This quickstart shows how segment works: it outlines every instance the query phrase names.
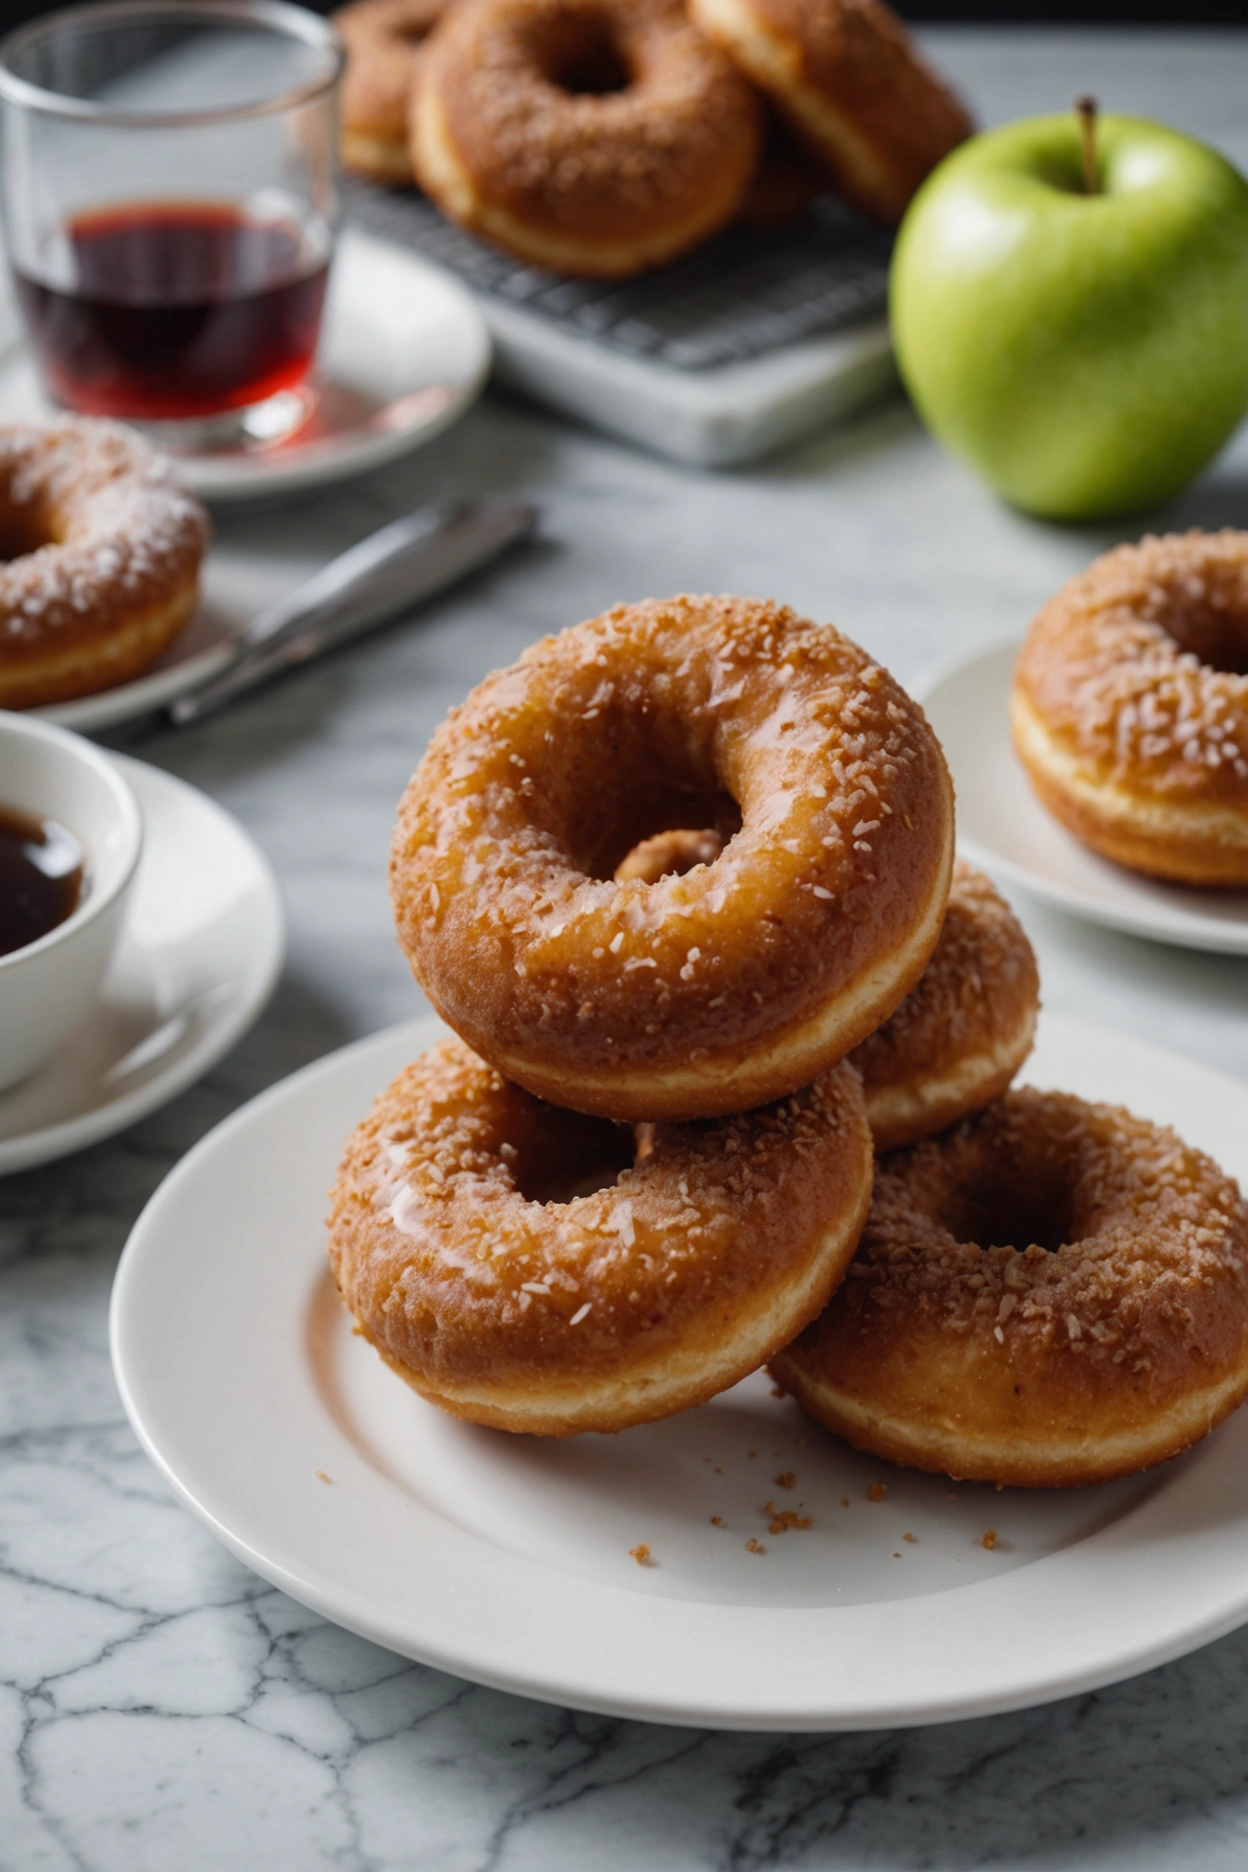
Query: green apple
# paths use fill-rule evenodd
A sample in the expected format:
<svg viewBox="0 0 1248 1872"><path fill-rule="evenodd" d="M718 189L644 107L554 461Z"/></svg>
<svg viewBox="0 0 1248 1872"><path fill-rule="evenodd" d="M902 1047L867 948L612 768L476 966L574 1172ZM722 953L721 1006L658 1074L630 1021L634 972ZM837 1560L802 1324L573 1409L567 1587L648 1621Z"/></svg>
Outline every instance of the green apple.
<svg viewBox="0 0 1248 1872"><path fill-rule="evenodd" d="M1248 184L1227 160L1197 141L1150 121L1107 115L1086 124L1095 192L1089 192L1080 118L1073 113L1020 122L976 136L948 156L919 190L900 229L891 275L890 310L899 369L921 415L934 434L1018 508L1055 519L1118 515L1153 503L1180 489L1224 443L1248 408Z"/></svg>

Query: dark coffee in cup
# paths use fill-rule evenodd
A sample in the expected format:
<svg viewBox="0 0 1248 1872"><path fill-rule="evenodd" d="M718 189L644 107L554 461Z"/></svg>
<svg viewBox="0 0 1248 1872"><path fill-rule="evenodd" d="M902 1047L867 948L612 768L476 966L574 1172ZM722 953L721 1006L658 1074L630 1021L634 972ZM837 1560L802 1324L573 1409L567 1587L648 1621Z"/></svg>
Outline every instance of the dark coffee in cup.
<svg viewBox="0 0 1248 1872"><path fill-rule="evenodd" d="M0 955L5 955L33 943L70 918L81 900L85 874L85 858L81 845L70 831L53 819L41 820L0 804Z"/></svg>

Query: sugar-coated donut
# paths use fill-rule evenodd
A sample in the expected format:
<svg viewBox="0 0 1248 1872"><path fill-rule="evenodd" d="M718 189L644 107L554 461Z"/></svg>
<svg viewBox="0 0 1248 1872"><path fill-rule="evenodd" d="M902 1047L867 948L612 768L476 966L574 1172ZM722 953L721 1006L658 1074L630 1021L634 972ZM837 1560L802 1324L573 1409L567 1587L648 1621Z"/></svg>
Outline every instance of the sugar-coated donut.
<svg viewBox="0 0 1248 1872"><path fill-rule="evenodd" d="M1248 1395L1248 1212L1236 1183L1176 1135L1119 1109L1027 1088L1012 1091L950 1132L879 1160L871 1212L852 1268L824 1314L771 1364L777 1377L815 1417L860 1448L905 1465L975 1480L1029 1487L1083 1485L1125 1476L1175 1455L1205 1435Z"/></svg>
<svg viewBox="0 0 1248 1872"><path fill-rule="evenodd" d="M200 567L209 537L208 518L199 503L173 483L165 465L111 424L67 419L48 426L0 425L0 625L0 708L17 709L53 704L113 687L136 676L159 656L188 621L197 599Z"/></svg>
<svg viewBox="0 0 1248 1872"><path fill-rule="evenodd" d="M1039 978L1034 952L1014 914L982 872L958 858L940 938L922 979L885 1024L850 1055L863 1077L868 1114L877 1150L890 1150L940 1131L990 1102L1005 1090L1031 1049L1039 1003Z"/></svg>
<svg viewBox="0 0 1248 1872"><path fill-rule="evenodd" d="M1013 743L1041 802L1079 839L1109 859L1153 876L1204 886L1248 886L1248 531L1145 538L1103 555L1050 599L1031 624L1015 669L1011 705Z"/></svg>
<svg viewBox="0 0 1248 1872"><path fill-rule="evenodd" d="M420 983L446 1022L500 1071L552 1103L629 1121L713 1116L764 1103L804 1085L882 1024L919 979L940 934L952 866L953 800L942 753L921 711L882 667L837 632L764 600L683 597L622 606L530 648L513 668L489 676L437 732L402 801L392 847L391 887L400 939ZM656 882L613 880L616 865L648 834L671 827L710 826L729 840L713 862Z"/></svg>
<svg viewBox="0 0 1248 1872"><path fill-rule="evenodd" d="M344 168L383 182L409 186L413 180L410 144L410 103L426 41L445 10L449 0L354 0L331 16L346 43L348 58L341 92L341 155Z"/></svg>
<svg viewBox="0 0 1248 1872"><path fill-rule="evenodd" d="M974 124L958 99L923 60L899 19L879 0L689 0L690 17L769 97L827 164L842 194L858 207L889 222L898 222L916 189L941 158L973 132Z"/></svg>
<svg viewBox="0 0 1248 1872"><path fill-rule="evenodd" d="M691 248L734 217L756 165L761 135L761 105L730 62L689 23L680 0L460 0L440 28L420 71L413 122L412 162L421 187L455 220L529 263L575 276L624 277L664 263Z"/></svg>
<svg viewBox="0 0 1248 1872"><path fill-rule="evenodd" d="M872 1156L858 1074L844 1063L790 1100L708 1125L652 1127L639 1161L632 1129L558 1110L507 1083L459 1042L447 1042L400 1074L350 1140L334 1191L329 1253L339 1287L362 1332L397 1373L423 1395L458 1416L507 1430L559 1436L586 1430L615 1431L696 1405L753 1371L821 1309L852 1255L870 1199Z"/></svg>

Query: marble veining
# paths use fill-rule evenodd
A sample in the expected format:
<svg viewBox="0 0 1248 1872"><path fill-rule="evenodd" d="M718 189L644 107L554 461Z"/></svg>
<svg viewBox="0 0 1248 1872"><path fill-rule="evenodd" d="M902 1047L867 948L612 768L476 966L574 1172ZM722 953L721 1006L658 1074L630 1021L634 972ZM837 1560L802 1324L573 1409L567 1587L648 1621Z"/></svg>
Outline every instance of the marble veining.
<svg viewBox="0 0 1248 1872"><path fill-rule="evenodd" d="M544 1707L419 1668L328 1625L252 1576L177 1505L127 1429L106 1359L106 1301L118 1254L141 1205L179 1155L245 1098L328 1049L420 1009L393 940L383 872L393 806L430 730L474 681L537 637L622 598L704 588L773 594L842 624L912 683L971 650L1018 634L1037 603L1100 548L1143 528L1041 526L1005 510L930 444L900 401L755 469L715 478L630 454L514 404L493 399L421 456L349 488L219 519L217 550L267 597L396 512L443 493L524 489L544 505L543 541L454 592L424 615L187 733L129 736L126 746L201 785L246 822L278 868L291 921L290 965L259 1026L203 1084L117 1141L0 1185L0 1867L9 1872L225 1872L260 1867L323 1872L857 1872L928 1868L1243 1868L1248 1850L1248 1631L1128 1684L1038 1710L929 1730L828 1737L721 1735L628 1723ZM1077 90L1193 128L1248 162L1248 43L1241 35L1125 34L943 32L937 51L989 120L1064 105ZM1248 1079L1248 973L1241 960L1177 952L1085 926L1023 898L1050 1008L1133 1033ZM1248 511L1248 446L1241 442L1154 526L1244 524Z"/></svg>

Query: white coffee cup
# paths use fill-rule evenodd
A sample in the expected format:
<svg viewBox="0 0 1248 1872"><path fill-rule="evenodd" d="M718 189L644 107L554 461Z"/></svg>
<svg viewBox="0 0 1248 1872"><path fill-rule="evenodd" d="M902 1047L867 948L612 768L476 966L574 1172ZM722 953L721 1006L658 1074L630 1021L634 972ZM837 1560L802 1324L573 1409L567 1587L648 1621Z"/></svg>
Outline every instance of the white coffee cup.
<svg viewBox="0 0 1248 1872"><path fill-rule="evenodd" d="M97 1002L120 931L142 848L142 819L136 798L107 755L82 738L28 716L0 711L0 805L36 820L56 820L75 836L85 854L84 884L79 903L68 918L35 941L0 957L0 1091L12 1086L35 1070L86 1020Z"/></svg>

